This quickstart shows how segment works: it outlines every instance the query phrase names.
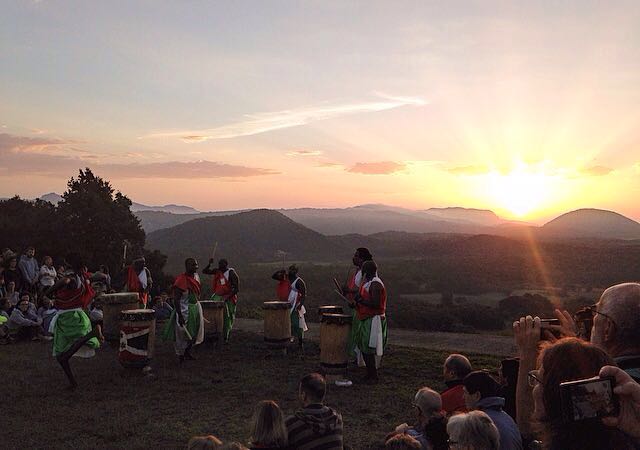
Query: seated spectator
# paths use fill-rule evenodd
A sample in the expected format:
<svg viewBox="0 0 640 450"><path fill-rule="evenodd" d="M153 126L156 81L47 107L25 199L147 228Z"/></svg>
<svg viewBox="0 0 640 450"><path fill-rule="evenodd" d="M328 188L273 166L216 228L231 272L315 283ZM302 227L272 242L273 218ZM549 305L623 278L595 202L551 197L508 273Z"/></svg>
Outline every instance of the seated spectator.
<svg viewBox="0 0 640 450"><path fill-rule="evenodd" d="M39 270L38 289L39 297L41 297L44 292L55 284L57 276L57 273L53 264L53 260L51 256L45 256L43 260L43 264Z"/></svg>
<svg viewBox="0 0 640 450"><path fill-rule="evenodd" d="M167 320L170 316L173 310L171 306L166 300L165 294L155 297L152 308L154 309L155 313L156 320Z"/></svg>
<svg viewBox="0 0 640 450"><path fill-rule="evenodd" d="M7 298L0 298L0 345L4 345L9 343L12 341L9 334L8 322L9 320L9 312L11 308L11 304Z"/></svg>
<svg viewBox="0 0 640 450"><path fill-rule="evenodd" d="M14 308L8 322L8 327L11 333L19 339L22 338L29 338L35 341L40 340L40 338L43 334L42 326L42 321L38 316L34 306L30 301L29 293L25 292L21 297L16 308Z"/></svg>
<svg viewBox="0 0 640 450"><path fill-rule="evenodd" d="M206 436L196 436L191 438L186 449L191 450L214 450L221 449L223 443L217 437L210 435Z"/></svg>
<svg viewBox="0 0 640 450"><path fill-rule="evenodd" d="M298 450L317 450L321 449L328 450L338 450L343 448L343 425L342 416L331 408L323 405L326 389L325 379L319 373L313 373L305 376L301 379L299 386L299 397L303 407L294 414L286 419L286 427L288 431L289 446Z"/></svg>
<svg viewBox="0 0 640 450"><path fill-rule="evenodd" d="M460 354L451 354L446 358L443 368L443 379L448 388L441 393L442 406L447 415L451 415L460 412L466 412L467 410L464 402L462 381L466 375L472 371L472 367L470 361L464 356Z"/></svg>
<svg viewBox="0 0 640 450"><path fill-rule="evenodd" d="M490 417L500 434L500 447L502 450L523 448L521 435L515 422L503 409L505 402L504 398L498 396L500 385L485 371L474 371L467 375L463 381L464 388L463 389L466 406L470 410L479 410L484 412Z"/></svg>
<svg viewBox="0 0 640 450"><path fill-rule="evenodd" d="M37 314L42 320L42 325L44 332L45 339L52 336L49 332L49 328L52 320L58 310L54 307L53 302L49 297L43 297L41 304L42 306L38 309Z"/></svg>
<svg viewBox="0 0 640 450"><path fill-rule="evenodd" d="M409 435L405 434L398 434L393 436L386 440L385 445L385 450L411 450L415 449L418 450L424 448L419 441Z"/></svg>
<svg viewBox="0 0 640 450"><path fill-rule="evenodd" d="M449 445L451 449L478 450L497 450L501 448L506 448L500 446L500 435L495 425L487 414L481 411L471 411L471 412L452 416L449 420L447 426L447 430L449 437Z"/></svg>
<svg viewBox="0 0 640 450"><path fill-rule="evenodd" d="M443 413L442 408L441 395L425 386L417 392L414 399L413 406L416 412L416 424L412 427L405 423L398 426L393 433L387 436L387 440L397 434L406 434L417 440L420 444L423 450L444 450L448 449L448 436L446 432L446 418Z"/></svg>
<svg viewBox="0 0 640 450"><path fill-rule="evenodd" d="M612 449L634 449L631 439L619 431L605 426L600 419L596 419L568 422L563 418L560 383L593 377L599 374L602 367L613 364L613 359L598 347L576 338L565 338L543 348L539 357L539 368L530 372L528 378L533 387L534 412L532 417L543 427L540 435L544 448L569 450Z"/></svg>
<svg viewBox="0 0 640 450"><path fill-rule="evenodd" d="M9 282L7 287L6 298L8 298L11 304L12 308L16 306L20 298L20 296L18 292L15 288L15 282L11 281L12 282Z"/></svg>
<svg viewBox="0 0 640 450"><path fill-rule="evenodd" d="M16 255L11 255L5 259L5 271L3 272L6 286L9 287L13 283L14 288L16 292L20 292L23 284L23 277L18 267L18 261Z"/></svg>
<svg viewBox="0 0 640 450"><path fill-rule="evenodd" d="M4 298L7 297L7 291L5 282L4 273L0 272L0 298Z"/></svg>
<svg viewBox="0 0 640 450"><path fill-rule="evenodd" d="M504 411L516 421L516 392L518 372L519 362L518 358L508 358L501 361L499 372L500 384L501 386L499 396L505 399Z"/></svg>
<svg viewBox="0 0 640 450"><path fill-rule="evenodd" d="M18 264L23 279L23 283L19 290L23 291L27 291L34 295L37 293L37 287L39 275L39 266L35 256L35 247L27 247L25 254L21 255Z"/></svg>
<svg viewBox="0 0 640 450"><path fill-rule="evenodd" d="M252 449L268 449L272 450L288 448L288 441L287 430L285 426L283 413L275 401L266 400L260 402L257 406L252 419L250 443Z"/></svg>

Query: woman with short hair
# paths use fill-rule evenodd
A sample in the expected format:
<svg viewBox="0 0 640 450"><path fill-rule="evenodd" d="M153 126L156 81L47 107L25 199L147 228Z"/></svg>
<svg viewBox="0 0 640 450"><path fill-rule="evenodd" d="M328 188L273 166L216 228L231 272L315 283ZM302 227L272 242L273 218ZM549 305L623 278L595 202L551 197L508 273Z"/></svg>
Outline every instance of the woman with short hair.
<svg viewBox="0 0 640 450"><path fill-rule="evenodd" d="M493 422L487 414L478 410L467 413L455 415L449 418L447 425L447 430L449 437L449 448L459 450L500 450L499 434L498 430Z"/></svg>

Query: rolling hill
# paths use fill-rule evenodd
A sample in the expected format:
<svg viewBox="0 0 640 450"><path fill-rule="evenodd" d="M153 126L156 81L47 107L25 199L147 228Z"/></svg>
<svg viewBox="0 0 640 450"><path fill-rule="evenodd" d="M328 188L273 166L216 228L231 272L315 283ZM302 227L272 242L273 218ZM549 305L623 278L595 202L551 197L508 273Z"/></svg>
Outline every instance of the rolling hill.
<svg viewBox="0 0 640 450"><path fill-rule="evenodd" d="M170 214L180 215L191 214L197 214L199 211L189 206L171 204L160 206L151 206L138 203L132 201L131 211L135 213L144 211L163 212ZM51 193L45 194L39 197L39 199L55 204L56 204L62 200L62 195L52 192Z"/></svg>
<svg viewBox="0 0 640 450"><path fill-rule="evenodd" d="M287 260L311 259L315 261L329 260L337 257L348 258L353 250L349 248L346 252L328 238L295 222L276 211L263 209L222 216L198 218L169 228L155 231L147 235L147 248L160 250L169 257L168 270L172 271L181 270L184 259L192 255L198 258L202 266L206 265L214 246L214 242L218 242L216 258L232 255L234 262L257 262L278 260L277 251L287 251Z"/></svg>
<svg viewBox="0 0 640 450"><path fill-rule="evenodd" d="M539 231L541 237L566 238L590 238L613 239L640 239L640 223L637 222L617 213L611 211L595 209L580 209L562 215L545 224Z"/></svg>

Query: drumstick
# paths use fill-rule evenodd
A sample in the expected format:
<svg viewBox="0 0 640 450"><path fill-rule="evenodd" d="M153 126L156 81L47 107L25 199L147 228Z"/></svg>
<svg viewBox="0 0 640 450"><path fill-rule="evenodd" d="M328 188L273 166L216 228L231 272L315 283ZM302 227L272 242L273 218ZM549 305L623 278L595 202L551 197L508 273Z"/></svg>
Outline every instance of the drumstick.
<svg viewBox="0 0 640 450"><path fill-rule="evenodd" d="M334 292L338 294L340 298L347 302L347 303L351 304L352 302L347 299L338 289L335 289Z"/></svg>
<svg viewBox="0 0 640 450"><path fill-rule="evenodd" d="M334 284L338 291L342 292L343 289L339 282L338 282L336 278L333 278L333 280Z"/></svg>
<svg viewBox="0 0 640 450"><path fill-rule="evenodd" d="M123 256L123 267L126 263L127 247L127 242L125 239L124 243Z"/></svg>
<svg viewBox="0 0 640 450"><path fill-rule="evenodd" d="M213 260L215 257L216 252L218 244L217 240L214 245L214 247L211 258Z"/></svg>

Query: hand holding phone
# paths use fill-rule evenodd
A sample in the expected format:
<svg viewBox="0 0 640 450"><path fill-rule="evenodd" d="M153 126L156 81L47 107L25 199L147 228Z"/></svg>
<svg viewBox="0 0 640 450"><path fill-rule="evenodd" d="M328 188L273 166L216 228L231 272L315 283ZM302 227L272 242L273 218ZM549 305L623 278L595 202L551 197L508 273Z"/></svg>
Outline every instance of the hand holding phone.
<svg viewBox="0 0 640 450"><path fill-rule="evenodd" d="M560 389L563 417L566 422L573 422L591 419L613 416L617 416L619 412L619 405L617 396L614 394L615 378L611 377L603 377L597 376L592 378L560 383Z"/></svg>

